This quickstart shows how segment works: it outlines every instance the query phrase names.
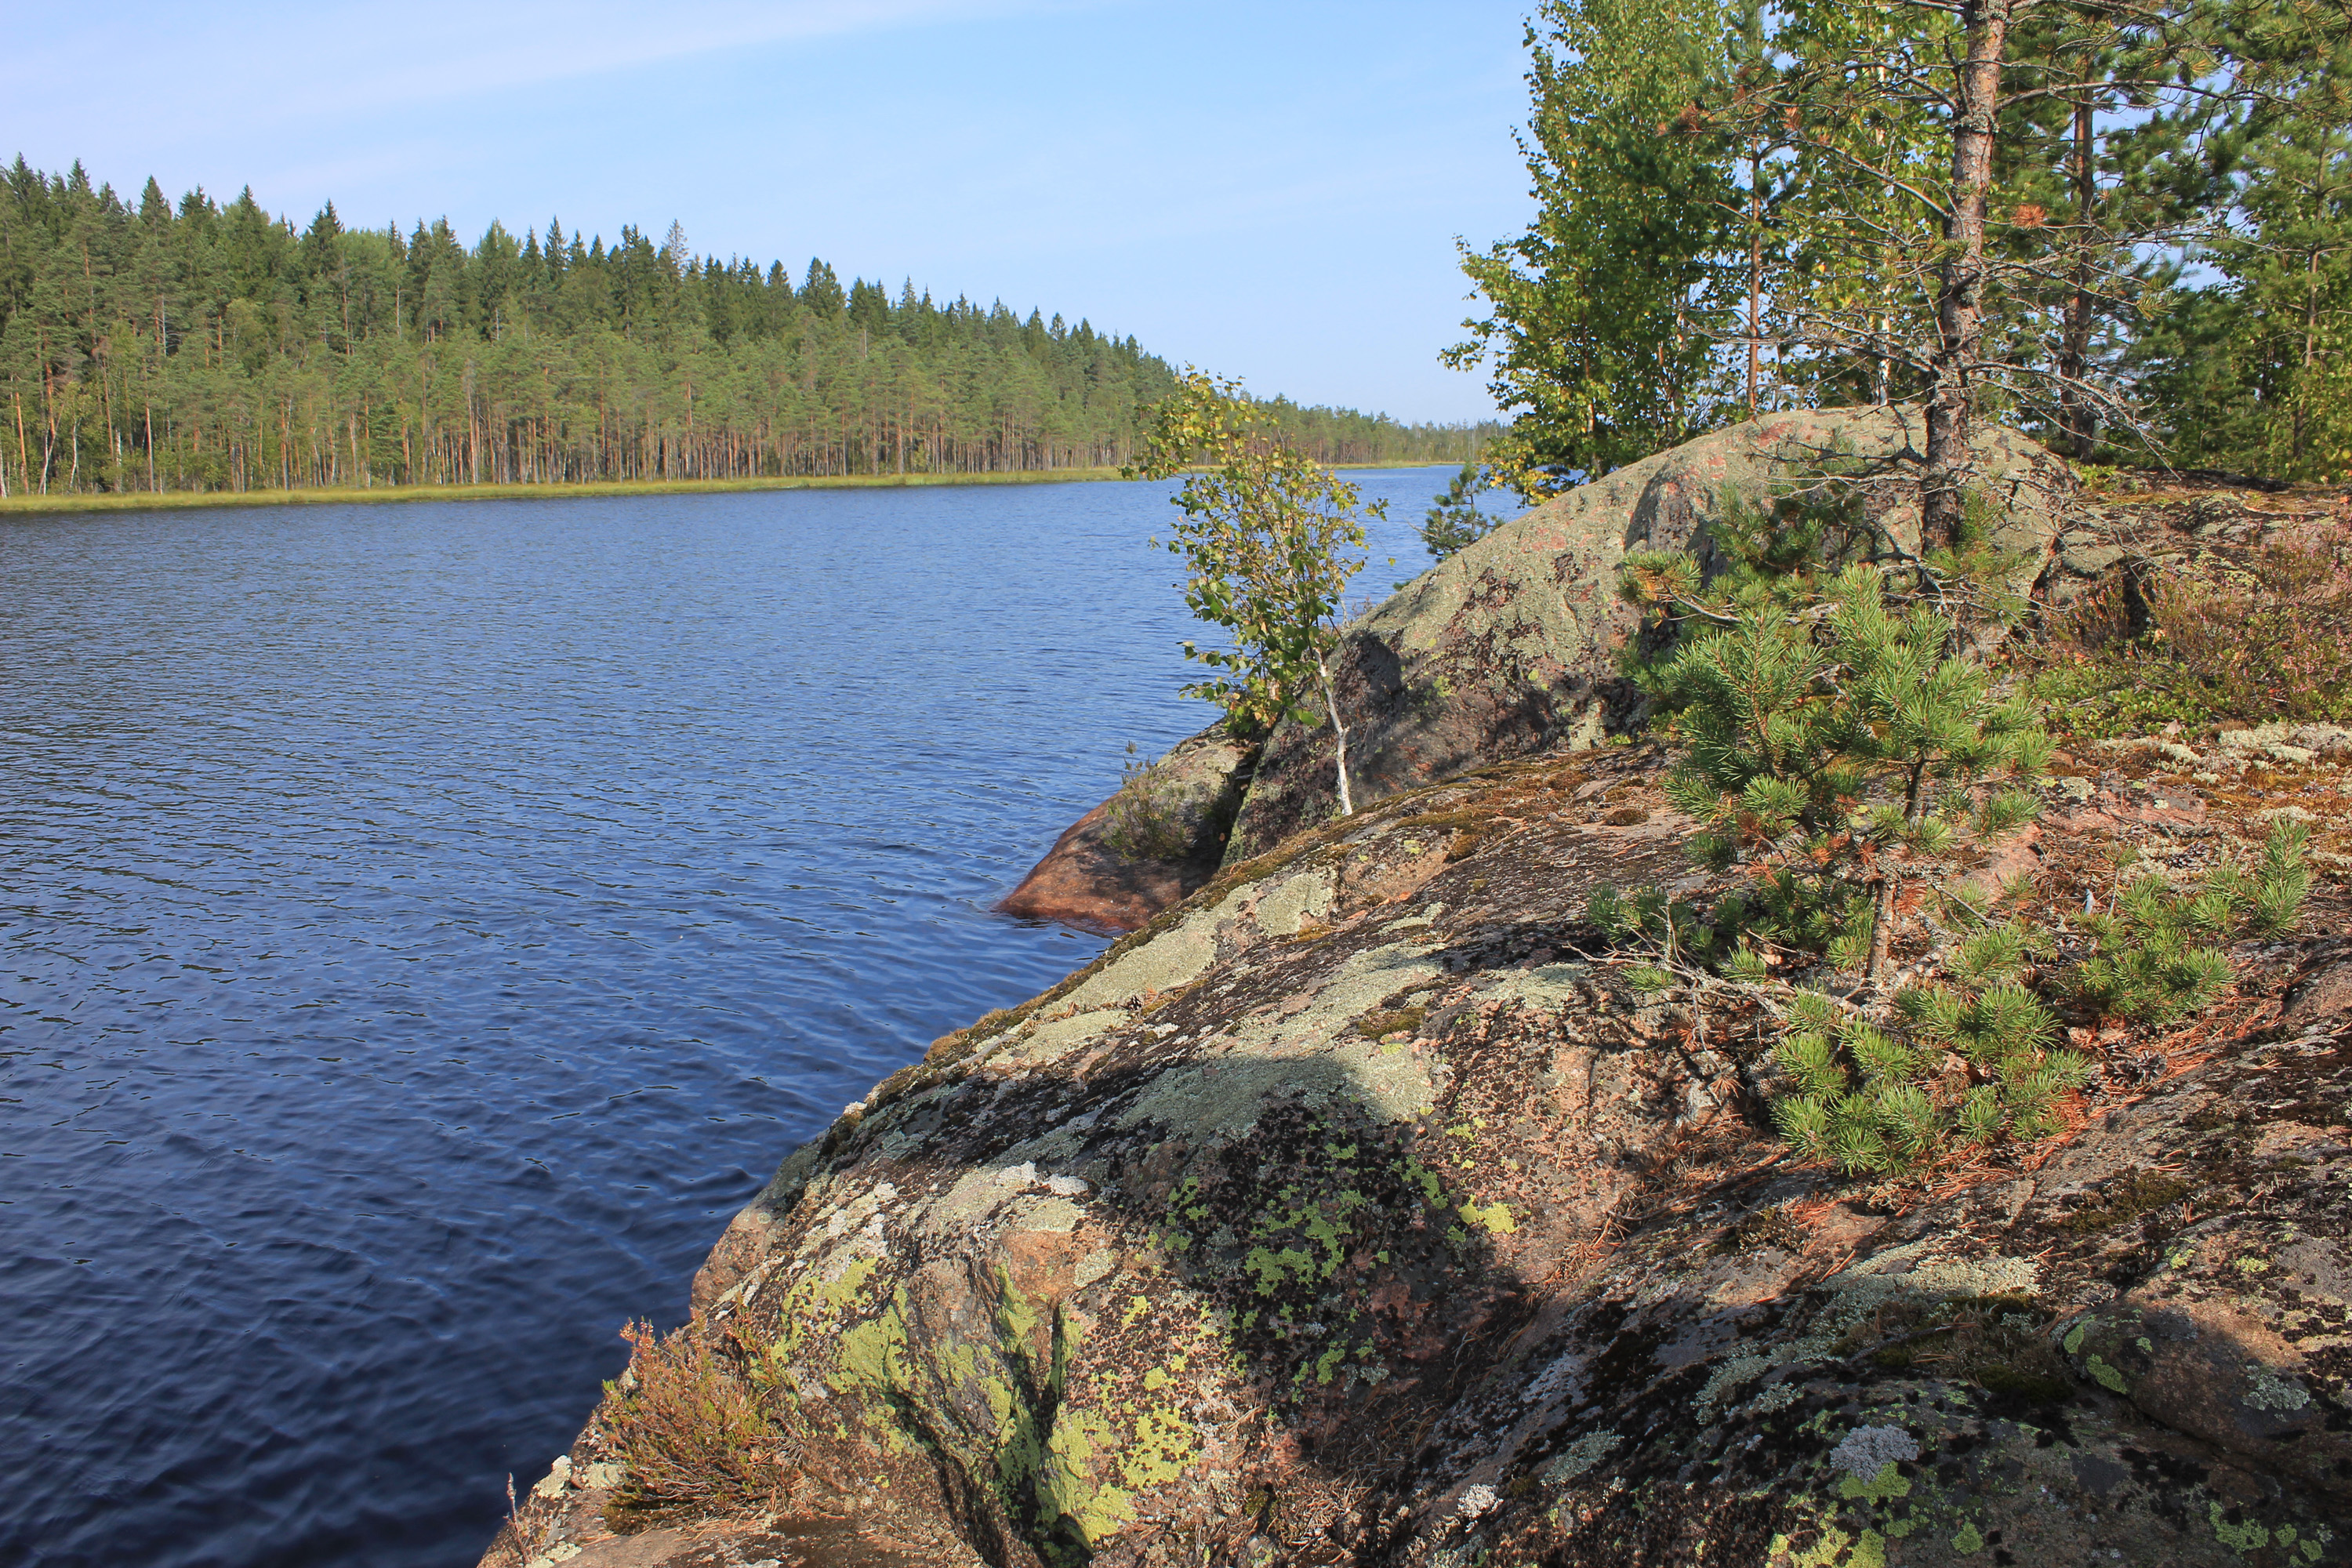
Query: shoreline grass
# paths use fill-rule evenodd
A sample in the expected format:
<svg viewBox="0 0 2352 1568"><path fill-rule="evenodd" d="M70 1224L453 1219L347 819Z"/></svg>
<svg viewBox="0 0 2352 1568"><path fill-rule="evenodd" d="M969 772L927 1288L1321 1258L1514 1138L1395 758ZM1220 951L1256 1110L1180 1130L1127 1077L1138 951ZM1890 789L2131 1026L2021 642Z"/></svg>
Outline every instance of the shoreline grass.
<svg viewBox="0 0 2352 1568"><path fill-rule="evenodd" d="M461 500L534 500L686 494L717 494L813 489L855 489L1093 481L1118 479L1118 469L1104 468L981 473L796 476L696 480L638 480L515 484L399 485L234 491L83 492L58 495L14 495L0 500L0 515Z"/></svg>
<svg viewBox="0 0 2352 1568"><path fill-rule="evenodd" d="M1121 478L1117 468L1075 468L1058 469L997 472L808 476L696 480L650 480L517 484L389 485L369 488L318 488L237 491L89 492L0 497L0 516L229 508L474 500L541 500L683 494L718 494L815 489L874 489L1107 481ZM1445 463L1394 462L1333 465L1347 469L1451 466Z"/></svg>

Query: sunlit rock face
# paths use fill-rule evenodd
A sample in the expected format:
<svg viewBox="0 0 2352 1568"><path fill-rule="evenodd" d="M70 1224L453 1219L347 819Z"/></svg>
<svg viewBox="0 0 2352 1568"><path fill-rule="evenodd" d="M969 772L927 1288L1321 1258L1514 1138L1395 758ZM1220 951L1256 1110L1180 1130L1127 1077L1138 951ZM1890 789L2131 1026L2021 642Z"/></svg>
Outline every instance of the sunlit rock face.
<svg viewBox="0 0 2352 1568"><path fill-rule="evenodd" d="M2184 1033L2099 1042L2105 1074L2058 1136L1901 1188L1851 1181L1789 1156L1762 1110L1763 1020L1735 996L1638 991L1582 919L1594 886L1656 881L1704 897L1657 784L1666 759L1641 744L1559 752L1388 798L1228 870L1052 992L949 1037L799 1152L729 1230L696 1283L696 1335L768 1411L759 1502L633 1515L615 1396L488 1561L600 1563L1446 1564L2324 1563L2352 1550L2352 1106L2342 889L2320 888L2298 938L2235 949L2236 989ZM2133 778L2185 793L2154 749L2063 768L2079 784L2021 853L2060 901L2111 873L2118 845L2173 846L2181 826L2123 809ZM2315 757L2298 799L2345 802L2340 758ZM2253 811L2212 813L2199 854L2263 830Z"/></svg>
<svg viewBox="0 0 2352 1568"><path fill-rule="evenodd" d="M996 907L1004 913L1105 931L1129 932L1206 883L1217 872L1257 751L1230 739L1219 723L1189 739L1152 762L1148 774L1072 825L1013 891Z"/></svg>

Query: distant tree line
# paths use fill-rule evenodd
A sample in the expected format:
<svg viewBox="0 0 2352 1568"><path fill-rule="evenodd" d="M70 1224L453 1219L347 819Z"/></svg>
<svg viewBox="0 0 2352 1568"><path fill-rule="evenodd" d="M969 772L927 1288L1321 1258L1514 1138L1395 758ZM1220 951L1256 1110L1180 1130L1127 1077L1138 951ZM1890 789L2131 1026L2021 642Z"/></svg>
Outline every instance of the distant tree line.
<svg viewBox="0 0 2352 1568"><path fill-rule="evenodd" d="M42 174L16 159L0 200L0 491L163 491L1042 470L1127 463L1176 374L1135 342L1050 318L853 279L814 259L797 282L782 265L694 256L677 225L659 246L631 226L612 244L550 225L519 237L497 222L470 248L443 222L346 230L331 203L302 228L264 211L247 190L223 205L197 189L173 204L152 178L134 205L84 174ZM1276 399L1266 405L1301 452L1328 463L1462 459L1479 433Z"/></svg>

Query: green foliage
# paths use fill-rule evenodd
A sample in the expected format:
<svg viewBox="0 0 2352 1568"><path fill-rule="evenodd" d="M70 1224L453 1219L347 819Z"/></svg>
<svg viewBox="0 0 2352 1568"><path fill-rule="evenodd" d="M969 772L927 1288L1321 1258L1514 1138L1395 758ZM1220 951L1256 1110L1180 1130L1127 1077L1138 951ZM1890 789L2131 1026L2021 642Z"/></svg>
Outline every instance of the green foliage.
<svg viewBox="0 0 2352 1568"><path fill-rule="evenodd" d="M2242 6L2227 42L2261 93L2229 118L2228 163L2216 169L2203 199L2230 220L2216 226L2198 253L2207 280L2179 290L2127 353L2145 378L2176 462L2292 479L2326 479L2352 474L2352 28L2310 25L2325 13L2271 4Z"/></svg>
<svg viewBox="0 0 2352 1568"><path fill-rule="evenodd" d="M1720 7L1711 0L1546 0L1528 25L1532 105L1521 147L1539 208L1526 234L1481 252L1464 246L1464 267L1490 310L1444 357L1460 369L1488 363L1496 405L1517 415L1509 433L1485 454L1489 467L1532 502L1566 485L1573 474L1606 472L1717 424L1710 337L1693 329L1693 306L1726 232L1730 190L1714 147L1658 133L1725 69Z"/></svg>
<svg viewBox="0 0 2352 1568"><path fill-rule="evenodd" d="M2026 681L2026 694L2068 732L2086 738L2105 739L2151 734L2174 722L2191 731L2206 730L2232 716L2177 664L2159 657L2134 658L2108 650L2094 656L2065 658L2033 671Z"/></svg>
<svg viewBox="0 0 2352 1568"><path fill-rule="evenodd" d="M2096 1070L2088 1058L2058 1046L2059 1022L2043 1000L2015 975L2042 942L2020 921L1985 926L1952 946L1939 979L1897 991L1883 1019L1847 1012L1820 994L1795 992L1783 1001L1785 1028L1770 1052L1787 1084L1770 1106L1776 1126L1791 1147L1856 1174L1897 1173L1931 1160L1951 1146L2045 1137L2061 1130L2060 1100L2086 1085ZM2217 948L2196 945L2200 933L2278 931L2293 924L2308 889L2303 830L2284 821L2276 824L2255 868L2220 867L2185 892L2148 878L2127 885L2112 912L2085 921L2096 950L2074 973L2074 989L2095 1006L2147 1022L2166 1022L2208 1001L2228 979L2228 962Z"/></svg>
<svg viewBox="0 0 2352 1568"><path fill-rule="evenodd" d="M1243 396L1238 384L1189 370L1156 412L1152 436L1129 477L1187 476L1173 502L1183 514L1166 547L1186 562L1185 601L1199 617L1231 633L1232 648L1204 648L1187 641L1185 655L1223 673L1184 689L1223 706L1233 725L1245 734L1265 731L1285 718L1315 724L1311 700L1319 692L1339 740L1339 790L1342 811L1352 811L1342 725L1326 659L1337 642L1345 584L1363 563L1359 490L1291 447L1264 406ZM1386 503L1373 503L1363 513L1381 517Z"/></svg>
<svg viewBox="0 0 2352 1568"><path fill-rule="evenodd" d="M1651 992L1710 971L1776 998L1783 1028L1770 1053L1784 1082L1770 1112L1790 1146L1854 1175L1906 1173L1957 1146L2050 1136L2063 1129L2063 1103L2095 1074L2090 1059L2063 1047L2042 963L2056 950L2055 933L1999 910L2030 890L2030 882L1948 892L1927 900L1949 922L1926 975L1864 1011L1812 992L1775 988L1771 951L1885 971L1898 877L1921 875L1958 847L2009 833L2034 815L2034 799L2011 784L2045 766L2051 743L2029 707L1999 698L1966 647L1965 618L1987 613L1967 574L1967 530L1953 554L1886 569L1851 496L1830 485L1782 503L1780 527L1739 518L1717 540L1728 566L1709 584L1695 558L1654 554L1628 559L1626 596L1656 616L1636 673L1670 719L1678 756L1665 785L1676 805L1706 825L1693 853L1714 868L1750 867L1748 883L1705 910L1656 890L1596 892L1589 913L1605 939L1649 950L1633 983ZM2256 867L2221 866L2189 889L2144 877L2125 885L2111 910L2083 921L2095 949L2072 975L2074 992L2098 1009L2161 1023L2209 1000L2229 978L2217 937L2289 927L2309 890L2303 829L2278 820Z"/></svg>
<svg viewBox="0 0 2352 1568"><path fill-rule="evenodd" d="M1493 483L1475 460L1467 462L1427 512L1421 532L1429 554L1442 561L1487 534L1504 520L1478 511L1475 498Z"/></svg>
<svg viewBox="0 0 2352 1568"><path fill-rule="evenodd" d="M1167 363L1089 323L850 280L814 259L798 281L782 266L695 257L681 233L662 245L627 226L614 245L551 225L519 237L496 222L469 247L444 222L376 230L344 229L331 204L304 229L264 212L247 192L225 204L194 191L174 205L153 182L131 202L82 173L46 177L19 160L0 179L0 490L161 491L1034 470L1120 464L1175 379ZM1456 457L1475 433L1273 400L1265 405L1293 447L1328 463Z"/></svg>
<svg viewBox="0 0 2352 1568"><path fill-rule="evenodd" d="M1104 845L1123 858L1138 861L1170 861L1182 858L1192 852L1195 825L1184 790L1160 774L1154 765L1135 757L1136 747L1130 742L1119 787L1105 805L1105 816L1100 837Z"/></svg>
<svg viewBox="0 0 2352 1568"><path fill-rule="evenodd" d="M1590 896L1587 915L1608 941L1618 942L1643 941L1656 948L1670 963L1695 959L1704 962L1713 958L1720 943L1715 924L1702 919L1687 901L1671 899L1654 885L1627 895L1613 886L1603 884Z"/></svg>
<svg viewBox="0 0 2352 1568"><path fill-rule="evenodd" d="M2106 911L2084 917L2084 927L2095 942L2095 952L2076 971L2074 984L2083 1000L2100 1010L2137 1021L2164 1024L2203 1006L2228 983L2227 955L2209 939L2274 934L2294 925L2309 889L2306 828L2283 817L2273 821L2260 862L2251 871L2231 865L2218 866L2190 889L2178 889L2160 878L2140 877L2124 885Z"/></svg>
<svg viewBox="0 0 2352 1568"><path fill-rule="evenodd" d="M2048 1131L2054 1097L2086 1081L2091 1064L2074 1053L2050 1048L2057 1026L2048 1010L2021 986L2003 984L1975 994L1943 986L1907 988L1895 996L1891 1017L1876 1023L1854 1015L1825 1019L1822 1001L1791 1002L1790 1029L1773 1047L1774 1059L1790 1081L1771 1111L1785 1139L1808 1156L1832 1159L1850 1173L1896 1172L1930 1161L1955 1140L1983 1144L2004 1135L2032 1137Z"/></svg>
<svg viewBox="0 0 2352 1568"><path fill-rule="evenodd" d="M1713 584L1704 584L1696 558L1654 553L1629 555L1622 582L1626 597L1658 618L1651 637L1671 641L1633 673L1672 723L1679 757L1664 787L1675 805L1706 825L1691 850L1717 869L1745 862L1756 871L1751 931L1788 947L1829 954L1842 966L1883 968L1903 867L2010 832L2034 815L2033 797L1994 782L2032 777L2045 767L2052 745L2030 707L1997 697L1948 608L1967 584L1950 557L1894 574L1861 555L1870 536L1857 494L1829 485L1782 501L1771 526L1755 516L1735 518L1717 537L1731 565Z"/></svg>
<svg viewBox="0 0 2352 1568"><path fill-rule="evenodd" d="M2352 717L2352 528L2339 522L2310 526L2268 542L2233 578L2212 584L2173 578L2153 584L2148 595L2151 651L2176 667L2216 710L2257 719L2338 720Z"/></svg>
<svg viewBox="0 0 2352 1568"><path fill-rule="evenodd" d="M2182 461L2310 478L2347 472L2352 459L2352 37L2341 6L2273 0L2086 5L2040 0L1959 7L1946 1L1548 0L1528 25L1530 111L1522 146L1538 209L1525 234L1464 258L1486 310L1447 360L1490 366L1494 396L1515 421L1487 459L1531 500L1731 421L1791 407L1925 401L1930 531L1943 536L1973 464L1964 432L1991 414L2084 458L2172 441Z"/></svg>

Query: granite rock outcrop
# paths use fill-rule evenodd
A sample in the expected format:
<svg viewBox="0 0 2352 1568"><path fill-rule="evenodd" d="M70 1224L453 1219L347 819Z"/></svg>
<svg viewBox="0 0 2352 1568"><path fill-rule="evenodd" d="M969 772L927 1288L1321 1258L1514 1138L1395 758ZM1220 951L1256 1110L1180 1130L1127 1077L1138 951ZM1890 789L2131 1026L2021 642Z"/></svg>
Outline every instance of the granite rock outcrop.
<svg viewBox="0 0 2352 1568"><path fill-rule="evenodd" d="M2352 734L2334 724L2277 724L2067 743L2045 784L2039 826L1939 874L2018 885L2056 944L2129 873L2189 882L2221 859L2247 858L2281 814L2308 826L2316 880L2297 930L2229 949L2230 984L2196 1016L2162 1026L2069 1012L2067 1043L2096 1066L2053 1135L1949 1160L1909 1180L1850 1177L1798 1158L1771 1132L1769 1022L1733 991L1658 987L1589 923L1593 890L1653 882L1703 900L1727 884L1691 867L1657 746L1572 730L1431 783L1404 772L1352 819L1321 816L1220 868L1061 985L947 1036L790 1157L711 1251L677 1338L761 1409L758 1496L650 1509L628 1466L646 1415L617 1388L484 1558L496 1568L830 1568L891 1563L1017 1568L1899 1568L2066 1562L2299 1568L2352 1561ZM2266 526L2203 502L2142 530L2079 510L2016 542L2017 574L2059 597Z"/></svg>
<svg viewBox="0 0 2352 1568"><path fill-rule="evenodd" d="M1733 1005L1639 989L1583 921L1592 887L1654 879L1703 895L1646 745L1563 752L1398 795L1225 873L1045 996L948 1037L786 1163L697 1279L695 1324L773 1395L775 1491L755 1510L671 1522L660 1563L1072 1564L1769 1564L1780 1568L2053 1561L2315 1565L2352 1556L2352 952L2345 891L2323 882L2300 936L2233 950L2233 989L2183 1030L2111 1028L2078 1041L2102 1066L2060 1135L1907 1185L1861 1184L1795 1160L1766 1129L1759 1019ZM2064 759L2025 863L2053 909L2111 885L2118 850L2189 872L2261 826L2155 743ZM534 1497L500 1563L605 1562L619 1476L611 1410L585 1431L551 1497ZM2352 797L2337 759L2261 763L2265 786L2313 802L2324 854L2352 844Z"/></svg>
<svg viewBox="0 0 2352 1568"><path fill-rule="evenodd" d="M1900 408L1808 411L1772 416L1689 442L1570 491L1526 513L1416 578L1349 629L1332 661L1340 706L1350 728L1351 784L1359 803L1563 745L1592 745L1637 717L1640 699L1617 670L1635 618L1614 592L1618 567L1629 549L1688 549L1710 555L1711 531L1732 508L1760 509L1827 458L1864 470L1871 514L1897 549L1918 547L1916 480L1924 435L1912 410ZM1103 842L1109 801L1071 827L1002 907L1009 912L1128 931L1203 882L1216 865L1244 861L1337 812L1336 767L1328 728L1285 722L1259 746L1237 749L1216 725L1181 744L1163 765L1189 789L1212 768L1246 792L1198 819L1205 830L1166 855L1121 853ZM2013 563L2009 574L2021 591L2049 574L2072 481L2063 465L2023 437L1990 427L1977 443L1999 546ZM2095 553L2105 539L2085 533L2080 550Z"/></svg>

